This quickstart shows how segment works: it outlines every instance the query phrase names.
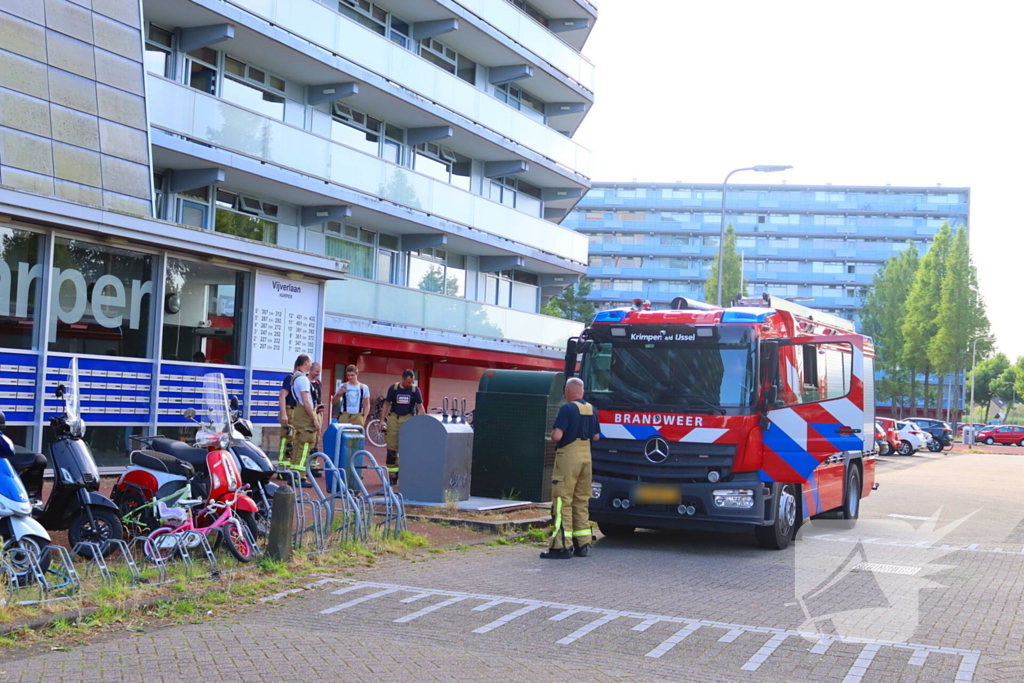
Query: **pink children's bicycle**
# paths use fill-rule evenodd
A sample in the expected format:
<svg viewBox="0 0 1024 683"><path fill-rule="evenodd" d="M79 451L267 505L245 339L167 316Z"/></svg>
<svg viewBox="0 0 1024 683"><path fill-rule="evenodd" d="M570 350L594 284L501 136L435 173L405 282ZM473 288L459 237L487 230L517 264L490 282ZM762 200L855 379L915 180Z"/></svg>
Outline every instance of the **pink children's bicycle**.
<svg viewBox="0 0 1024 683"><path fill-rule="evenodd" d="M144 545L144 554L154 562L163 562L172 558L178 551L179 547L190 550L200 546L203 538L215 534L219 536L210 544L215 548L220 537L224 539L230 553L239 561L247 563L254 559L255 553L251 539L234 509L234 504L245 489L239 489L234 496L222 501L210 500L204 508L194 513L191 508L203 504L202 500L181 500L177 507L168 507L160 500L157 505L157 510L162 526L147 536Z"/></svg>

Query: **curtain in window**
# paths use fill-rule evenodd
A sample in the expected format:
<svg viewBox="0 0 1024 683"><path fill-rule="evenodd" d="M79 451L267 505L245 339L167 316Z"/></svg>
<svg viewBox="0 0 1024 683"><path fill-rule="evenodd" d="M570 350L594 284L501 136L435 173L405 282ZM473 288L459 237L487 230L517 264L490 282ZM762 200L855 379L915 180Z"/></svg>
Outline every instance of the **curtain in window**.
<svg viewBox="0 0 1024 683"><path fill-rule="evenodd" d="M371 279L373 275L373 248L352 242L331 237L326 237L326 256L344 259L350 262L348 273L356 277Z"/></svg>

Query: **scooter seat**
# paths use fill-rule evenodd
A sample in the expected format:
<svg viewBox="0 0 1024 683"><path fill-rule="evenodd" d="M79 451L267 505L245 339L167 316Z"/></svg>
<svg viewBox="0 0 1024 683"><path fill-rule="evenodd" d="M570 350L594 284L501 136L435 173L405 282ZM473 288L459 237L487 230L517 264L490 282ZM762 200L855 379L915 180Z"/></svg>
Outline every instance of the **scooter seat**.
<svg viewBox="0 0 1024 683"><path fill-rule="evenodd" d="M158 452L169 455L192 465L196 472L203 472L207 470L207 465L206 461L207 453L207 449L197 448L193 447L183 442L167 438L157 438L152 440L151 445L152 449Z"/></svg>
<svg viewBox="0 0 1024 683"><path fill-rule="evenodd" d="M45 470L47 463L46 457L42 454L34 452L21 446L15 445L13 454L7 457L14 469L19 473L33 467L34 466Z"/></svg>
<svg viewBox="0 0 1024 683"><path fill-rule="evenodd" d="M195 473L194 467L189 463L173 456L151 450L141 450L131 452L130 459L131 463L143 468L179 476L191 479Z"/></svg>

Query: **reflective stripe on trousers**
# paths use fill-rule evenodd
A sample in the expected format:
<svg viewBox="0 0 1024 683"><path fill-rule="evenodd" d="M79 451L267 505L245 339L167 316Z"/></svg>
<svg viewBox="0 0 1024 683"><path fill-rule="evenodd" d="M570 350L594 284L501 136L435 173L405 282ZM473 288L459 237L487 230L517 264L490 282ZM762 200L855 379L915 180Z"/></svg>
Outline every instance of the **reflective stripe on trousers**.
<svg viewBox="0 0 1024 683"><path fill-rule="evenodd" d="M571 547L574 539L578 539L578 545L591 542L591 531L589 517L589 502L592 492L592 476L590 442L585 440L578 440L556 451L555 460L552 476L552 493L554 524L550 547L558 549Z"/></svg>

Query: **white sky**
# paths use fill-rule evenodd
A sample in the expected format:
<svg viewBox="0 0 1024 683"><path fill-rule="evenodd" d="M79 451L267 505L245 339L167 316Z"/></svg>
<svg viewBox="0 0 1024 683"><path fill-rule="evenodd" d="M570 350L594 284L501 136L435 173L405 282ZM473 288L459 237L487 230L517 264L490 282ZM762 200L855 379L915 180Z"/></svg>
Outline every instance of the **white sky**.
<svg viewBox="0 0 1024 683"><path fill-rule="evenodd" d="M1019 287L1024 270L1024 237L1021 233L1024 200L1024 119L1022 87L1024 5L1006 2L919 2L915 0L840 2L721 0L599 0L599 19L583 53L598 67L596 103L574 139L593 151L592 179L598 181L720 182L731 169L758 164L792 164L795 169L781 174L736 174L733 183L786 182L793 184L848 184L971 187L971 249L999 349L1014 357L1024 354Z"/></svg>

